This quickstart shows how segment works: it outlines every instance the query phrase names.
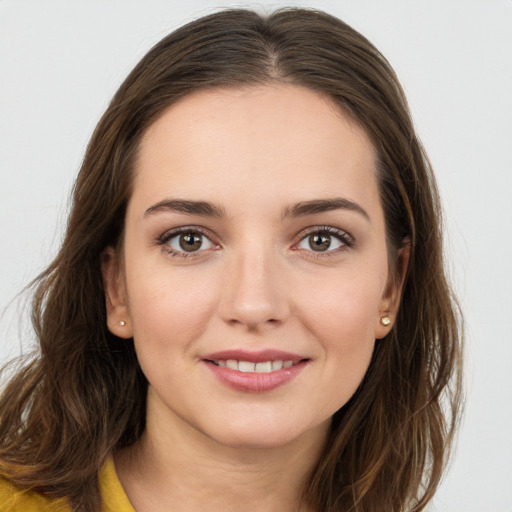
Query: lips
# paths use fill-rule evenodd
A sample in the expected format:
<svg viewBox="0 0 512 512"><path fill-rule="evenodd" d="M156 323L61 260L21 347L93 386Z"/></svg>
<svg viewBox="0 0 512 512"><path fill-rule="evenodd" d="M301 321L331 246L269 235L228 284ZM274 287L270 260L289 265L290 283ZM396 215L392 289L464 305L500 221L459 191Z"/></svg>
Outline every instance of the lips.
<svg viewBox="0 0 512 512"><path fill-rule="evenodd" d="M212 361L229 360L246 361L256 363L270 361L289 361L298 362L308 358L301 355L279 350L270 349L258 351L249 351L240 349L238 350L226 350L217 352L207 355L204 359Z"/></svg>
<svg viewBox="0 0 512 512"><path fill-rule="evenodd" d="M272 361L270 360L256 363L249 361L229 359L227 360L223 360L211 361L219 367L225 367L247 373L270 373L274 371L278 371L284 368L289 368L295 364L292 360L283 361L279 360Z"/></svg>
<svg viewBox="0 0 512 512"><path fill-rule="evenodd" d="M255 352L240 350L230 350L209 354L203 360L208 368L222 383L235 390L246 392L263 392L270 391L291 381L306 367L309 359L300 355L277 350L266 350Z"/></svg>

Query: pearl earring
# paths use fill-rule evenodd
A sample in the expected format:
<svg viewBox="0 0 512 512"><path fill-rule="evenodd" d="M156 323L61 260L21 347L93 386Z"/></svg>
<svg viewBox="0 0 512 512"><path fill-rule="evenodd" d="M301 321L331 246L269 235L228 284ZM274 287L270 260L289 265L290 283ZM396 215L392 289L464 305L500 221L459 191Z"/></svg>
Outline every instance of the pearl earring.
<svg viewBox="0 0 512 512"><path fill-rule="evenodd" d="M124 321L120 321L119 324L121 326L125 326L126 324L126 322Z"/></svg>
<svg viewBox="0 0 512 512"><path fill-rule="evenodd" d="M390 320L389 316L383 316L380 321L383 326L389 326L391 323L391 318Z"/></svg>

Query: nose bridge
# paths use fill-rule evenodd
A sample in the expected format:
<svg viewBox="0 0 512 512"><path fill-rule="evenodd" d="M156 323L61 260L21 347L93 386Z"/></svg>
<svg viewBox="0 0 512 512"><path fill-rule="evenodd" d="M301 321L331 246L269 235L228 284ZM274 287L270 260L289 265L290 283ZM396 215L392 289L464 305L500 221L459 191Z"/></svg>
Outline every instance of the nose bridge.
<svg viewBox="0 0 512 512"><path fill-rule="evenodd" d="M280 257L270 245L258 244L253 240L241 244L233 253L228 265L221 310L223 319L231 323L242 324L249 328L254 329L266 325L281 323L285 320L289 312L287 301L280 270Z"/></svg>

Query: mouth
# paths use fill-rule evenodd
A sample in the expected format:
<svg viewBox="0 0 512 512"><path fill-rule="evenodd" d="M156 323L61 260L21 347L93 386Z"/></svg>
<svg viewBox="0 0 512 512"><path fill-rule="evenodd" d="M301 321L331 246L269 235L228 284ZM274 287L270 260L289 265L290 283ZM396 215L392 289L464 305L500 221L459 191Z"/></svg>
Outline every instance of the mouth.
<svg viewBox="0 0 512 512"><path fill-rule="evenodd" d="M230 350L208 355L203 361L215 377L225 385L237 391L259 393L270 391L291 382L308 366L309 358L287 352L272 350L265 350L257 352L242 350Z"/></svg>
<svg viewBox="0 0 512 512"><path fill-rule="evenodd" d="M206 360L209 362L215 365L215 366L224 367L234 370L246 373L270 373L289 368L305 360L294 361L292 360L271 360L259 362L246 361L244 360L226 359L228 360Z"/></svg>

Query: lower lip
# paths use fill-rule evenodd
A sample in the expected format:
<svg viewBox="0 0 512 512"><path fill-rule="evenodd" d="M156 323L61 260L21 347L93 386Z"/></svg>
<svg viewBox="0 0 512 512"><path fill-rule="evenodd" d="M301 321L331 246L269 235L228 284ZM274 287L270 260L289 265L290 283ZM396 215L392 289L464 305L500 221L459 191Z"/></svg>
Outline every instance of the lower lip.
<svg viewBox="0 0 512 512"><path fill-rule="evenodd" d="M224 384L233 389L238 391L254 393L261 393L270 391L288 383L296 377L306 366L309 361L305 360L296 364L289 368L285 368L267 373L247 372L243 372L225 367L218 366L209 361L204 361L209 370Z"/></svg>

